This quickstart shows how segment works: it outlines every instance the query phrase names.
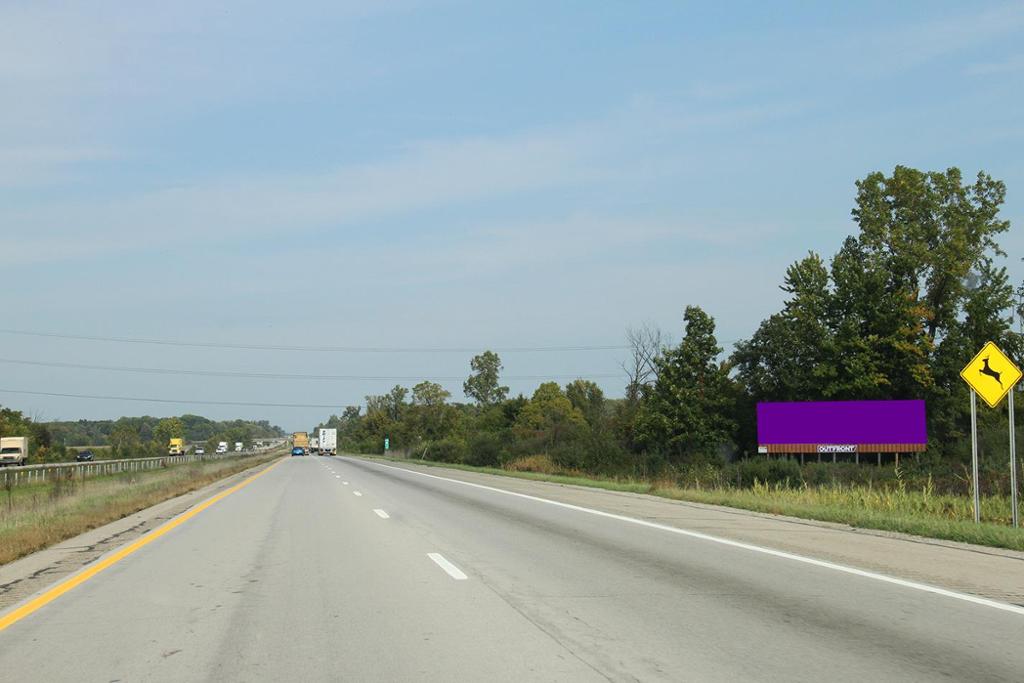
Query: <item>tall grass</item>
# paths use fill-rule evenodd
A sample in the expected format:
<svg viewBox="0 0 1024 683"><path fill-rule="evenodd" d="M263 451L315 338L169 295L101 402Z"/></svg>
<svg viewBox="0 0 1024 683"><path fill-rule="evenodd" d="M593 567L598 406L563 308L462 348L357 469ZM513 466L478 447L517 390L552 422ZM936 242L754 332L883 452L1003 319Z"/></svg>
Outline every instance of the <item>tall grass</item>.
<svg viewBox="0 0 1024 683"><path fill-rule="evenodd" d="M879 489L868 486L831 486L792 488L779 484L757 483L748 489L655 487L650 493L670 498L739 508L768 513L846 524L857 527L907 533L929 537L1024 551L1024 531L1009 526L1011 511L1009 498L1000 494L981 497L981 524L973 523L973 505L970 498L945 494L937 495L925 488L918 490Z"/></svg>

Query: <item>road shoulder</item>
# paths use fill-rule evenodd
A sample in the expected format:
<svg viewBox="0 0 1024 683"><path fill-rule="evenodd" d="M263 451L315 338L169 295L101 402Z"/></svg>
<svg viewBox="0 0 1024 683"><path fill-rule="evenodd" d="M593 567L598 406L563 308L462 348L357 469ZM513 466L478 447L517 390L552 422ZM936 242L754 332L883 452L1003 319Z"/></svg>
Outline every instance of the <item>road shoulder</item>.
<svg viewBox="0 0 1024 683"><path fill-rule="evenodd" d="M1024 553L1015 551L920 537L900 533L861 529L845 525L663 498L656 496L534 480L410 463L399 463L369 458L357 458L368 462L394 466L433 475L501 489L648 521L831 562L1024 606Z"/></svg>
<svg viewBox="0 0 1024 683"><path fill-rule="evenodd" d="M131 542L196 505L278 461L274 459L243 470L198 489L170 499L37 552L0 566L0 613L74 573L108 553Z"/></svg>

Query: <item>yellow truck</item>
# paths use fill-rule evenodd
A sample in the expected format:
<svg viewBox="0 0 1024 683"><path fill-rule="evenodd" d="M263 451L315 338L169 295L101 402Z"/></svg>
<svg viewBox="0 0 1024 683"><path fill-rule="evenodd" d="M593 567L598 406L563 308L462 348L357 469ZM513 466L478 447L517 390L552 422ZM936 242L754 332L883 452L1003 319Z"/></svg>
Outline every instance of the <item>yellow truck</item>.
<svg viewBox="0 0 1024 683"><path fill-rule="evenodd" d="M168 453L172 456L185 455L185 446L183 438L171 438L169 442L169 448Z"/></svg>
<svg viewBox="0 0 1024 683"><path fill-rule="evenodd" d="M308 455L310 446L308 434L307 432L296 432L292 434L293 448L303 448L304 454Z"/></svg>

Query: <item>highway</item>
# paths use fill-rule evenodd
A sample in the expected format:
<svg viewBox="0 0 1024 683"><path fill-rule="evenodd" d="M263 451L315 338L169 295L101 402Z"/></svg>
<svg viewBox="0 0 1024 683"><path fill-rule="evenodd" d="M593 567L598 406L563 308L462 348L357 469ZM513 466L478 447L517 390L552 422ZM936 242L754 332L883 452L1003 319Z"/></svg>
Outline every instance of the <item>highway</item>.
<svg viewBox="0 0 1024 683"><path fill-rule="evenodd" d="M577 505L551 504L531 482L491 477L486 486L450 479L442 468L422 473L350 458L306 457L282 460L269 471L0 632L0 676L5 680L90 681L501 681L972 680L1020 681L1024 676L1024 611L924 590L910 582L891 582L787 555L673 531L648 515L644 524ZM611 494L585 491L574 495L581 501Z"/></svg>

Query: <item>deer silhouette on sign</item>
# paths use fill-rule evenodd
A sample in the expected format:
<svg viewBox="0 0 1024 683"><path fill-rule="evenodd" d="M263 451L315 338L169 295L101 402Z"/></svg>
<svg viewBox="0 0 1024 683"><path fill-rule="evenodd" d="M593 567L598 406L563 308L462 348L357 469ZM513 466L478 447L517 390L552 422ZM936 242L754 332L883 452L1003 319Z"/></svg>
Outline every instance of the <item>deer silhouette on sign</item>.
<svg viewBox="0 0 1024 683"><path fill-rule="evenodd" d="M1003 386L1001 380L1001 373L992 369L989 364L989 357L983 358L983 367L979 370L980 374L987 375L991 377L997 381L1001 387Z"/></svg>

